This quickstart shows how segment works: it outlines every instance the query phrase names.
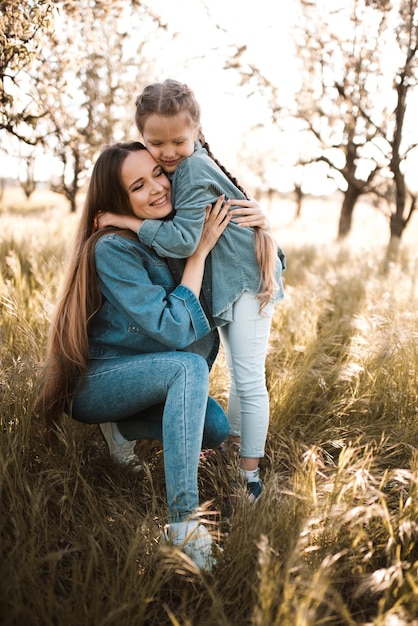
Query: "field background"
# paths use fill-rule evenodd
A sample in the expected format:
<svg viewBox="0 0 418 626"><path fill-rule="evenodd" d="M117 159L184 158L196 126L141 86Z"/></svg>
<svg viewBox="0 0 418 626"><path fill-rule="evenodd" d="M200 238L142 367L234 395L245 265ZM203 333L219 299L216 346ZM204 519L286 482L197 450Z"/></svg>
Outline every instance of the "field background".
<svg viewBox="0 0 418 626"><path fill-rule="evenodd" d="M37 370L42 358L50 316L77 217L69 213L63 199L46 191L37 191L28 203L18 189L7 190L0 206L0 298L0 414L2 434L0 444L1 550L0 625L171 626L281 626L358 625L401 626L418 624L418 567L417 278L418 216L414 216L405 233L397 263L383 271L389 232L386 218L365 202L357 207L351 236L342 243L335 242L339 212L339 197L306 199L300 219L294 220L295 206L290 198L277 198L269 213L277 239L287 253L288 267L285 276L286 300L276 308L267 365L267 375L271 404L271 423L262 473L266 488L263 497L253 508L242 499L229 519L219 513L236 471L237 459L216 453L202 457L200 476L202 503L223 551L213 576L200 575L181 553L163 548L158 541L165 518L164 481L161 448L156 442L139 442L138 453L144 461L144 471L137 476L111 463L97 429L65 421L58 446L49 450L43 442L40 425L32 415ZM212 394L225 404L228 384L222 352L211 375Z"/></svg>

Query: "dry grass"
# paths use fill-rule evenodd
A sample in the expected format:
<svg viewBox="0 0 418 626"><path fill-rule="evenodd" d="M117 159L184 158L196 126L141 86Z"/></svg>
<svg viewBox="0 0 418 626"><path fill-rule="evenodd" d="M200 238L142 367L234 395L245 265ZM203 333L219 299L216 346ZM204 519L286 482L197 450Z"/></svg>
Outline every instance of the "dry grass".
<svg viewBox="0 0 418 626"><path fill-rule="evenodd" d="M35 376L44 345L50 311L62 273L66 244L71 237L75 219L62 206L42 208L49 200L41 199L32 211L23 205L3 211L0 243L1 281L0 353L1 365L0 394L1 442L0 446L1 550L0 624L4 625L117 626L286 626L353 625L402 626L418 624L418 477L416 252L408 240L416 227L412 224L398 263L385 275L381 271L387 237L384 227L372 229L373 216L366 207L354 229L354 237L341 246L334 242L337 209L323 205L311 203L298 223L291 220L292 208L284 203L273 219L288 257L285 300L276 310L267 367L271 404L271 421L266 456L261 465L266 491L255 507L240 500L230 521L209 512L220 509L237 462L217 454L201 460L200 477L202 502L211 501L207 514L224 550L213 575L197 574L182 555L163 548L157 541L166 516L161 446L147 442L138 443L138 452L144 460L144 472L136 476L110 463L97 428L66 422L57 449L47 450L40 435L40 426L32 416ZM212 393L224 403L228 385L222 353L212 373ZM373 232L372 243L364 233Z"/></svg>

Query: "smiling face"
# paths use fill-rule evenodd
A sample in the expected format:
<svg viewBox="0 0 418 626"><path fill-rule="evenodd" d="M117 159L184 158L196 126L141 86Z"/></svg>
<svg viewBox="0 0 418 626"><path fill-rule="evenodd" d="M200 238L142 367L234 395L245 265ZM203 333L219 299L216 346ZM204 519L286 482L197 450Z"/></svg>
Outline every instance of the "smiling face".
<svg viewBox="0 0 418 626"><path fill-rule="evenodd" d="M121 169L121 181L128 194L130 203L134 214L141 219L162 219L171 213L173 209L171 201L171 186L170 182L165 175L160 165L156 163L150 153L146 150L141 150L132 152L124 159Z"/></svg>
<svg viewBox="0 0 418 626"><path fill-rule="evenodd" d="M144 142L148 150L160 166L168 173L174 172L179 163L194 152L194 142L197 140L198 130L193 122L187 112L182 112L169 116L156 114L152 114L147 117L145 121L142 133Z"/></svg>

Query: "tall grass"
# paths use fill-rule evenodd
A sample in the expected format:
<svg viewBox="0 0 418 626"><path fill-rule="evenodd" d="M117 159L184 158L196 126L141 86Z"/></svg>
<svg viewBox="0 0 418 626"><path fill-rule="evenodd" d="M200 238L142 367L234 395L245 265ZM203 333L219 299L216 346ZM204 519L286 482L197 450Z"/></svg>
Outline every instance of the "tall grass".
<svg viewBox="0 0 418 626"><path fill-rule="evenodd" d="M307 226L290 222L281 226L280 241L287 251L286 298L276 309L267 364L267 375L271 404L271 420L262 473L266 491L255 506L239 499L229 519L220 512L238 461L218 452L202 457L199 478L203 509L223 550L213 575L199 574L183 554L160 545L159 537L166 518L162 452L158 442L139 442L137 447L145 469L138 475L111 464L97 428L65 421L56 449L47 449L41 435L41 426L32 415L37 369L42 357L52 305L61 279L75 218L58 209L38 209L39 213L3 212L0 242L0 342L0 439L1 552L0 619L1 625L117 626L230 626L409 625L418 624L418 473L416 259L414 248L405 246L398 264L383 274L384 246L347 244L290 238ZM225 404L228 381L222 352L211 375L211 393Z"/></svg>

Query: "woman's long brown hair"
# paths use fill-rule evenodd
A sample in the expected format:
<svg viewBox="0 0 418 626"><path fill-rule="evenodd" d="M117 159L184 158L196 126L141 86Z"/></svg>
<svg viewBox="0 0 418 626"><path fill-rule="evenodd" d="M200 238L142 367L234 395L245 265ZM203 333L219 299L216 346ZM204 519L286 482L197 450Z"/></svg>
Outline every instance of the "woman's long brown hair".
<svg viewBox="0 0 418 626"><path fill-rule="evenodd" d="M60 294L50 326L45 362L42 369L38 394L35 405L35 413L44 418L47 437L51 441L51 435L63 414L71 411L71 404L77 378L87 371L88 353L88 324L101 305L101 299L96 272L94 256L96 241L110 229L96 231L96 217L101 210L126 215L133 215L127 192L121 182L121 167L124 160L131 152L146 149L140 142L114 144L104 149L94 166L83 210L78 227L72 253L61 288Z"/></svg>
<svg viewBox="0 0 418 626"><path fill-rule="evenodd" d="M198 139L210 156L233 183L244 195L248 200L249 197L237 180L214 156L202 132L200 121L200 108L192 90L186 85L171 79L168 79L161 83L155 83L146 87L136 100L136 110L135 119L138 129L142 135L147 118L153 114L172 116L184 111L188 113L192 122L198 129ZM270 233L258 227L254 227L255 239L255 252L260 274L260 280L257 298L260 303L260 312L264 308L275 294L278 287L275 276L278 251L277 244Z"/></svg>

